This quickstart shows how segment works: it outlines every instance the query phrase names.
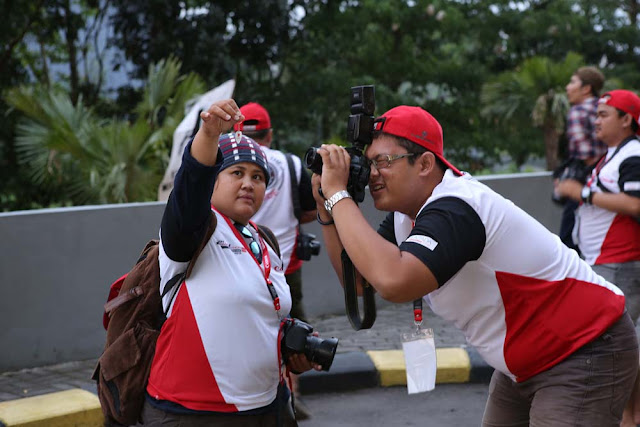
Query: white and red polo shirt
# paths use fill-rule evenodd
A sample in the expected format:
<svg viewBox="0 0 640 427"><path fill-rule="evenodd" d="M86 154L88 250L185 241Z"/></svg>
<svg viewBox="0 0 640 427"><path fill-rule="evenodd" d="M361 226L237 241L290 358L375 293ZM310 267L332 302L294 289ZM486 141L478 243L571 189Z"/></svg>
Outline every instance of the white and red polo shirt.
<svg viewBox="0 0 640 427"><path fill-rule="evenodd" d="M640 261L640 222L635 218L608 210L594 205L583 204L578 208L576 229L578 245L586 260L591 265ZM618 193L623 192L633 197L640 197L640 142L636 139L630 139L615 147L610 147L605 157L596 165L587 184L593 193L601 192Z"/></svg>
<svg viewBox="0 0 640 427"><path fill-rule="evenodd" d="M414 225L410 217L400 213L390 213L380 226L379 233L422 261L438 280L439 288L424 297L436 314L456 325L489 365L519 382L523 381L555 365L600 335L623 315L625 302L622 292L615 286L594 273L590 267L541 224L514 204L466 174L458 178L449 169L418 214Z"/></svg>
<svg viewBox="0 0 640 427"><path fill-rule="evenodd" d="M176 403L185 408L198 411L232 412L247 411L267 406L275 400L279 381L278 344L279 319L265 281L264 271L247 248L239 234L220 213L216 212L217 226L211 238L199 256L189 277L180 288L163 326L158 340L147 389L150 396L158 400ZM281 313L289 313L291 305L290 291L284 276L282 261L270 246L264 245L268 248L271 264L270 278L280 299ZM161 292L168 280L186 269L188 263L174 261L168 257L161 240L159 259L162 282ZM165 298L164 304L170 299L170 293Z"/></svg>

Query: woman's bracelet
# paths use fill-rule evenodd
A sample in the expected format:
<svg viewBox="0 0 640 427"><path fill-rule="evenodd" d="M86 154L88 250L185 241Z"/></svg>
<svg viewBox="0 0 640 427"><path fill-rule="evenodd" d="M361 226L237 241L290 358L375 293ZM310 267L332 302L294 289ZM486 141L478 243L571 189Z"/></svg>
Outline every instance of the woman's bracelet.
<svg viewBox="0 0 640 427"><path fill-rule="evenodd" d="M322 221L320 217L319 212L317 212L317 222L322 225L325 226L332 225L334 224L334 220L332 218L331 220L326 222Z"/></svg>

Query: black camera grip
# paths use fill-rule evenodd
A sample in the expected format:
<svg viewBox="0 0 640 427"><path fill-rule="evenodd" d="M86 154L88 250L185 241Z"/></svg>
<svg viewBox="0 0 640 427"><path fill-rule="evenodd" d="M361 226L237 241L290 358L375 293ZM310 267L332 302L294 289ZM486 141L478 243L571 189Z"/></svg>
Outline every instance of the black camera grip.
<svg viewBox="0 0 640 427"><path fill-rule="evenodd" d="M348 318L354 330L367 329L372 327L376 319L376 308L373 288L369 286L364 286L362 295L364 314L362 318L360 317L357 292L356 271L347 253L343 250L341 254L343 279L345 300L345 306Z"/></svg>

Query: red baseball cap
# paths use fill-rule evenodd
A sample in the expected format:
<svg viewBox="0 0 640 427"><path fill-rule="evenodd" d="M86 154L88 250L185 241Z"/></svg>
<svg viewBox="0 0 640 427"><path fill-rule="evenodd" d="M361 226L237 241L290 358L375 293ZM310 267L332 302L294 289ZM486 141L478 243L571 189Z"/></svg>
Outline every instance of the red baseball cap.
<svg viewBox="0 0 640 427"><path fill-rule="evenodd" d="M640 97L633 92L626 90L614 90L606 93L601 96L598 102L599 104L603 104L611 106L631 115L633 120L640 125ZM637 133L640 136L640 127Z"/></svg>
<svg viewBox="0 0 640 427"><path fill-rule="evenodd" d="M270 116L265 108L259 104L254 102L252 102L240 107L240 111L245 117L244 122L234 125L234 130L241 130L250 132L263 130L271 128Z"/></svg>
<svg viewBox="0 0 640 427"><path fill-rule="evenodd" d="M425 110L419 107L409 106L398 106L388 111L374 121L374 130L379 131L409 140L429 150L457 175L463 175L460 171L444 158L443 153L443 136L442 127L434 117Z"/></svg>

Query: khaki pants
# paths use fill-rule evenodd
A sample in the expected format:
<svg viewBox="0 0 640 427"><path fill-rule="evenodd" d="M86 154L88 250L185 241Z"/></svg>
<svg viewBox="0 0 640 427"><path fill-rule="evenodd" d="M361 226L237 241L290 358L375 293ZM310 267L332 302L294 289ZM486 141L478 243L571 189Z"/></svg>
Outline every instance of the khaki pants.
<svg viewBox="0 0 640 427"><path fill-rule="evenodd" d="M625 296L626 307L633 322L636 323L640 314L640 261L630 261L632 262L592 265L593 271L615 285L622 290Z"/></svg>
<svg viewBox="0 0 640 427"><path fill-rule="evenodd" d="M541 427L570 426L593 427L619 427L625 405L630 396L638 371L638 344L634 326L627 312L620 319L598 338L582 347L562 362L522 383L516 383L502 373L495 370L489 388L489 395L483 420L483 427L517 427L522 426Z"/></svg>

